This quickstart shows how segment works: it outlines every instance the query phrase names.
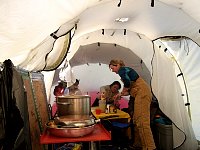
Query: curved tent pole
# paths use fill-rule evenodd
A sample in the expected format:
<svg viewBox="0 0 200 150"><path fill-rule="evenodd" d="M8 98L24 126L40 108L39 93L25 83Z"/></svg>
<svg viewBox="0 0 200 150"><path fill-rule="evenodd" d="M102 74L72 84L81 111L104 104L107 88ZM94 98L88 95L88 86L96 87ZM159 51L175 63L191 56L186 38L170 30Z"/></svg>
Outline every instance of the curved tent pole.
<svg viewBox="0 0 200 150"><path fill-rule="evenodd" d="M177 75L177 77L182 76L183 81L185 89L186 96L187 100L187 103L184 105L187 106L189 117L191 121L191 115L190 104L189 99L188 92L185 80L184 76L179 64L178 63L175 58L172 54L173 53L171 53L168 51L172 57L179 69L180 73L180 74Z"/></svg>

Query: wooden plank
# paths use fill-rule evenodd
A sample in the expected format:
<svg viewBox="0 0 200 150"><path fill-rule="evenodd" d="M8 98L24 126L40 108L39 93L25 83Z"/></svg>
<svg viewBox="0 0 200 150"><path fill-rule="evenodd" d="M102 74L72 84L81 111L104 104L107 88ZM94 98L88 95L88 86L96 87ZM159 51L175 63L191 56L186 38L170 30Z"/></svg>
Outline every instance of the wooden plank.
<svg viewBox="0 0 200 150"><path fill-rule="evenodd" d="M43 129L45 129L45 123L48 122L49 118L48 114L47 101L45 87L43 77L41 73L34 73L34 74L32 78L32 83L28 73L22 73L24 84L27 94L28 111L29 115L30 136L31 140L32 150L42 150L46 149L44 145L40 144L40 136L42 133ZM40 120L41 122L41 127L40 124ZM38 115L40 116L38 119ZM36 107L37 105L37 109Z"/></svg>

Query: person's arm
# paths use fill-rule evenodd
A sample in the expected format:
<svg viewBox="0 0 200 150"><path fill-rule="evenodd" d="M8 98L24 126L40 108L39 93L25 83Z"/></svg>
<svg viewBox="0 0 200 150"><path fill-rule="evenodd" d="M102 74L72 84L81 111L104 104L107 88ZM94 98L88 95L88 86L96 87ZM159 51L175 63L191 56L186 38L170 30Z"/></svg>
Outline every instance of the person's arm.
<svg viewBox="0 0 200 150"><path fill-rule="evenodd" d="M130 95L129 90L129 88L123 88L122 93L121 91L121 96L126 96Z"/></svg>
<svg viewBox="0 0 200 150"><path fill-rule="evenodd" d="M121 96L125 96L129 95L129 91L131 83L131 80L129 76L130 68L126 67L122 67L120 68L118 73L121 78L121 79L124 84L124 86L121 93Z"/></svg>
<svg viewBox="0 0 200 150"><path fill-rule="evenodd" d="M113 96L114 101L117 101L121 99L121 96L126 96L130 95L129 91L127 91L123 90L122 92L117 94ZM128 88L128 90L129 90L129 89Z"/></svg>
<svg viewBox="0 0 200 150"><path fill-rule="evenodd" d="M121 93L124 97L125 96L129 95L130 90L131 82L135 82L139 77L139 76L135 70L129 67L121 67L119 71L119 77L120 75L122 82L123 80L124 85L123 89Z"/></svg>
<svg viewBox="0 0 200 150"><path fill-rule="evenodd" d="M78 89L75 91L75 95L82 95L82 93L80 89Z"/></svg>
<svg viewBox="0 0 200 150"><path fill-rule="evenodd" d="M131 78L129 76L130 68L126 67L121 67L118 72L119 76L120 76L122 81L124 85L124 89L125 87L126 89L130 87L131 83Z"/></svg>

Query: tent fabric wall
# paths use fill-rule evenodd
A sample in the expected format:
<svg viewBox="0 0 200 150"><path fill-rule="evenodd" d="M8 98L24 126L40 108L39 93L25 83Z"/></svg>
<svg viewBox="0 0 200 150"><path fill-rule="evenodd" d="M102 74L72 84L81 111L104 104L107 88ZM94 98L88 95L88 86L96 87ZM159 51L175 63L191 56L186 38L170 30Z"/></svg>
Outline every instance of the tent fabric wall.
<svg viewBox="0 0 200 150"><path fill-rule="evenodd" d="M173 59L169 58L166 57L166 55L163 50L159 49L156 45L155 50L155 57L153 61L153 69L152 84L152 88L155 95L159 101L159 105L161 109L172 121L175 126L173 128L173 133L177 134L173 134L174 144L174 148L181 146L182 149L197 149L197 143L196 138L192 129L192 126L185 106L184 103L183 97L181 95L182 93L181 88L177 80L176 74L174 68L175 63L174 65ZM183 134L179 133L179 134L175 132L180 132L180 131L185 133ZM184 140L186 140L186 142L181 145ZM165 80L167 82L161 82ZM177 131L176 127L178 127ZM191 147L194 146L193 148Z"/></svg>
<svg viewBox="0 0 200 150"><path fill-rule="evenodd" d="M177 70L175 64L169 61L159 48L155 48L155 57L152 41L161 37L168 36L184 36L188 37L198 45L190 45L194 52L190 52L186 58L184 51L188 51L187 47L182 46L180 51L176 52L178 60L181 62L181 67L185 73L190 100L194 100L191 105L192 110L192 121L194 129L199 128L195 120L199 118L196 110L193 106L198 104L199 92L199 80L197 68L199 67L198 60L198 54L200 42L199 30L200 22L200 9L197 8L200 6L200 1L196 0L155 0L152 7L150 1L142 0L121 0L121 4L118 8L119 1L113 0L59 0L55 1L45 0L17 0L14 2L11 0L2 0L0 10L0 20L2 24L0 27L0 50L1 54L0 61L2 62L6 59L10 58L16 66L21 67L30 71L39 71L48 65L48 67L55 63L63 51L67 52L67 49L63 49L65 46L65 37L58 38L52 49L50 48L56 40L49 35L60 29L59 36L63 33L68 33L74 26L74 32L70 37L72 38L69 51L65 60L73 62L73 58L78 50L83 50L85 45L91 46L87 54L92 58L91 63L98 63L107 64L112 57L110 56L118 57L117 53L111 53L104 57L104 55L94 57L94 55L90 56L92 48L98 49L94 45L99 42L104 44L107 43L112 45L116 44L119 49L124 50L124 54L128 48L135 53L142 61L146 66L153 78L153 89L160 101L163 111L168 112L168 116L172 116L173 120L178 127L185 132L187 140L183 146L187 148L191 145L197 146L195 140L188 116L183 101L184 97L180 97L181 92L175 70ZM180 43L168 44L174 51L179 49ZM133 58L127 55L126 64L130 66L134 63ZM121 18L128 17L128 22L122 22L116 21L116 18ZM177 106L176 115L169 111L172 107L174 110ZM183 141L181 137L179 141L174 143L176 147ZM196 136L199 140L199 132L195 131ZM133 65L141 67L140 62ZM53 77L45 82L51 82L53 79ZM152 59L154 55L154 62L152 65ZM32 57L38 58L40 59L32 59ZM117 48L111 46L108 48ZM88 61L84 60L83 64ZM36 48L41 45L43 47ZM74 67L78 64L73 64ZM167 88L167 85L172 88ZM50 87L47 88L49 92ZM50 86L50 84L45 85Z"/></svg>
<svg viewBox="0 0 200 150"><path fill-rule="evenodd" d="M190 103L189 108L191 108L187 111L190 111L191 115L191 119L192 125L196 135L197 139L200 139L200 131L199 127L200 121L199 111L200 111L198 107L200 104L199 102L200 96L198 95L200 86L198 83L200 82L198 77L200 76L200 72L199 68L200 62L199 64L200 50L199 46L190 39L184 37L178 40L168 41L163 41L164 44L168 50L174 56L177 61L180 67L183 74L186 85L187 90L187 94L185 90L185 85L183 85L183 79L184 78L180 77L178 79L180 86L181 84L182 94L184 94L184 102L186 103ZM176 71L176 75L177 74L181 73L178 67L175 68Z"/></svg>

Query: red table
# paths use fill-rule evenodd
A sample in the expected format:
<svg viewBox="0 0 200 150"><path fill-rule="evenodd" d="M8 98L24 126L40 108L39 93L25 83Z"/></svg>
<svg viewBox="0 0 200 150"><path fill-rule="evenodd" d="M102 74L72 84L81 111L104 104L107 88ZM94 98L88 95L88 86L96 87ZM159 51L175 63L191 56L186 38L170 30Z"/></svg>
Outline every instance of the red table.
<svg viewBox="0 0 200 150"><path fill-rule="evenodd" d="M110 132L107 131L103 126L104 125L99 124L98 123L95 127L94 131L91 134L83 136L84 137L69 138L61 137L57 137L50 134L48 133L50 132L46 131L40 136L40 144L54 144L58 143L75 142L91 142L92 145L93 143L93 141L100 141L111 140L111 136Z"/></svg>

